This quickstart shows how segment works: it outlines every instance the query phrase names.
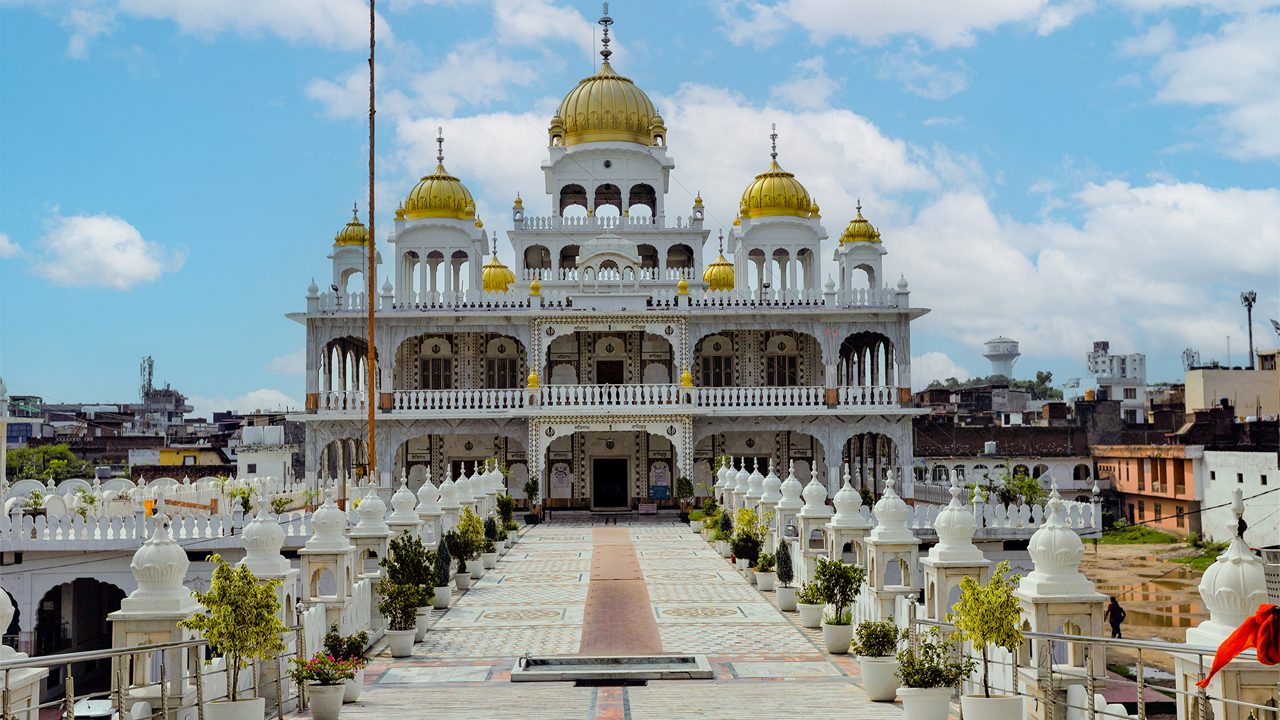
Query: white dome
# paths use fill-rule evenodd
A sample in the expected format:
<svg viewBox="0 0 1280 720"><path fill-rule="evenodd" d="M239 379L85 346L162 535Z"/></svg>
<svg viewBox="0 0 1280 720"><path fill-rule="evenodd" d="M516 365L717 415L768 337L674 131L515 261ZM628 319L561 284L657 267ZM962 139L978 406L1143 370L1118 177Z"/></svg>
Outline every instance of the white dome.
<svg viewBox="0 0 1280 720"><path fill-rule="evenodd" d="M716 489L723 490L728 484L727 476L730 471L730 459L726 456L722 461L720 468L716 471L717 481L714 486Z"/></svg>
<svg viewBox="0 0 1280 720"><path fill-rule="evenodd" d="M290 562L281 555L280 551L285 541L285 534L281 524L262 511L261 506L250 522L245 525L242 532L242 541L246 549L246 554L239 564L246 567L258 577L281 576L290 570Z"/></svg>
<svg viewBox="0 0 1280 720"><path fill-rule="evenodd" d="M750 501L759 501L763 492L763 486L764 476L759 473L758 463L753 462L753 467L752 471L748 477L748 489L745 495L746 499Z"/></svg>
<svg viewBox="0 0 1280 720"><path fill-rule="evenodd" d="M169 518L162 512L153 517L155 528L151 535L136 551L129 565L138 587L121 604L121 609L131 611L174 611L195 607L195 603L183 582L190 563L185 552L170 535Z"/></svg>
<svg viewBox="0 0 1280 720"><path fill-rule="evenodd" d="M835 511L830 524L834 527L849 528L866 528L870 525L860 512L862 505L861 493L852 487L848 464L845 464L844 469L843 484L832 499Z"/></svg>
<svg viewBox="0 0 1280 720"><path fill-rule="evenodd" d="M346 515L334 503L331 491L326 491L326 500L313 514L311 519L312 535L305 544L304 548L311 551L334 552L345 552L353 549L344 533L348 525Z"/></svg>
<svg viewBox="0 0 1280 720"><path fill-rule="evenodd" d="M375 485L371 482L366 488L365 493L356 509L358 520L357 524L351 529L351 534L358 536L368 536L390 532L384 520L386 512L386 506L377 493Z"/></svg>
<svg viewBox="0 0 1280 720"><path fill-rule="evenodd" d="M873 507L876 525L870 534L870 539L885 543L916 543L917 539L914 534L907 526L909 509L905 502L896 494L894 474L890 471L886 474L885 491Z"/></svg>
<svg viewBox="0 0 1280 720"><path fill-rule="evenodd" d="M464 505L474 502L474 490L471 476L467 475L464 467L454 484L456 495L456 501L460 504Z"/></svg>
<svg viewBox="0 0 1280 720"><path fill-rule="evenodd" d="M1034 570L1022 579L1019 586L1019 592L1029 596L1052 597L1091 595L1098 594L1093 583L1080 572L1079 566L1084 554L1083 544L1078 534L1066 524L1064 507L1055 482L1052 487L1049 501L1046 505L1048 515L1044 523L1032 536L1029 542L1028 551L1034 563Z"/></svg>
<svg viewBox="0 0 1280 720"><path fill-rule="evenodd" d="M420 517L440 515L441 511L439 503L440 493L431 480L430 469L428 468L424 481L417 494L417 502L416 511Z"/></svg>
<svg viewBox="0 0 1280 720"><path fill-rule="evenodd" d="M812 469L810 482L806 485L803 491L804 504L799 513L799 517L810 518L827 518L833 516L833 511L826 503L828 495L826 488L819 481L816 463Z"/></svg>
<svg viewBox="0 0 1280 720"><path fill-rule="evenodd" d="M1250 552L1239 535L1232 539L1227 548L1205 572L1199 585L1199 593L1210 615L1209 619L1188 632L1188 642L1194 636L1202 643L1213 640L1215 644L1226 638L1258 608L1259 604L1268 602L1263 563ZM1236 528L1233 523L1228 532L1235 534Z"/></svg>
<svg viewBox="0 0 1280 720"><path fill-rule="evenodd" d="M958 499L961 492L957 478L953 472L950 487L951 501L937 515L934 525L939 541L930 551L928 557L933 560L944 562L952 562L983 563L987 562L982 552L973 544L972 539L976 531L976 522L971 511L965 509Z"/></svg>
<svg viewBox="0 0 1280 720"><path fill-rule="evenodd" d="M746 458L740 459L740 468L735 476L735 485L732 492L744 497L750 488L750 474L746 468Z"/></svg>
<svg viewBox="0 0 1280 720"><path fill-rule="evenodd" d="M780 491L781 481L776 474L773 462L771 458L769 466L769 471L763 480L760 501L763 505L774 506L783 498Z"/></svg>
<svg viewBox="0 0 1280 720"><path fill-rule="evenodd" d="M407 479L402 477L400 486L392 496L392 513L386 518L386 522L400 525L418 525L422 523L416 511L416 497L407 487Z"/></svg>
<svg viewBox="0 0 1280 720"><path fill-rule="evenodd" d="M450 474L446 472L445 480L440 484L440 496L439 503L442 510L457 510L459 507L457 496L457 485L452 478Z"/></svg>
<svg viewBox="0 0 1280 720"><path fill-rule="evenodd" d="M780 490L782 497L778 504L778 509L782 511L795 512L801 509L804 503L801 499L803 487L795 476L794 461L790 461L788 477L780 484Z"/></svg>

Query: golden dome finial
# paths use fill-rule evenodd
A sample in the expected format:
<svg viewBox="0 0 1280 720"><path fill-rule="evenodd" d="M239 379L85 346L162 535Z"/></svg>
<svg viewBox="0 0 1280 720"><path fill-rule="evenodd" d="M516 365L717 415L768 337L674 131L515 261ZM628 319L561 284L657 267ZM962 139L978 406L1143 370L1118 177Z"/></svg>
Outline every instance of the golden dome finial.
<svg viewBox="0 0 1280 720"><path fill-rule="evenodd" d="M689 388L694 387L693 377L687 365L686 365L681 373L680 382L681 387Z"/></svg>
<svg viewBox="0 0 1280 720"><path fill-rule="evenodd" d="M610 41L609 34L609 29L613 22L612 18L608 14L608 2L603 3L603 15L597 22L603 27L602 40L602 49L600 53L603 59L604 64L607 65L612 52L609 48Z"/></svg>
<svg viewBox="0 0 1280 720"><path fill-rule="evenodd" d="M496 250L497 236L495 235L493 239L490 261L484 265L482 271L482 287L485 292L507 292L510 285L516 281L514 273L498 259Z"/></svg>
<svg viewBox="0 0 1280 720"><path fill-rule="evenodd" d="M334 244L342 246L347 245L366 245L369 237L367 227L360 221L358 213L358 204L353 203L353 214L352 219L335 235Z"/></svg>
<svg viewBox="0 0 1280 720"><path fill-rule="evenodd" d="M776 123L771 123L771 157L776 163L777 153L777 140Z"/></svg>
<svg viewBox="0 0 1280 720"><path fill-rule="evenodd" d="M697 207L703 206L703 200L699 190L696 194L694 202L694 206Z"/></svg>
<svg viewBox="0 0 1280 720"><path fill-rule="evenodd" d="M519 192L518 192L514 201L514 207L519 208L523 208L523 202Z"/></svg>
<svg viewBox="0 0 1280 720"><path fill-rule="evenodd" d="M756 218L771 216L791 216L809 219L813 213L813 204L807 189L795 178L794 174L783 170L777 162L777 139L776 124L772 124L771 136L771 164L766 171L755 176L754 180L744 191L739 203L739 217Z"/></svg>
<svg viewBox="0 0 1280 720"><path fill-rule="evenodd" d="M704 272L703 280L709 292L734 290L735 284L734 266L727 261L724 255L723 230L721 229L719 236L719 254L716 261L708 265Z"/></svg>
<svg viewBox="0 0 1280 720"><path fill-rule="evenodd" d="M853 242L862 242L877 243L881 242L878 230L863 216L861 203L859 198L856 205L856 216L846 227L839 239L840 245Z"/></svg>
<svg viewBox="0 0 1280 720"><path fill-rule="evenodd" d="M535 278L530 282L529 289L529 293L531 297L541 296L541 284L535 275Z"/></svg>
<svg viewBox="0 0 1280 720"><path fill-rule="evenodd" d="M437 160L439 165L443 165L443 161L444 157L443 152L443 142L442 127L438 125L437 132L437 137L436 141L438 146Z"/></svg>
<svg viewBox="0 0 1280 720"><path fill-rule="evenodd" d="M677 284L677 295L688 295L688 290L689 286L687 281L682 275Z"/></svg>

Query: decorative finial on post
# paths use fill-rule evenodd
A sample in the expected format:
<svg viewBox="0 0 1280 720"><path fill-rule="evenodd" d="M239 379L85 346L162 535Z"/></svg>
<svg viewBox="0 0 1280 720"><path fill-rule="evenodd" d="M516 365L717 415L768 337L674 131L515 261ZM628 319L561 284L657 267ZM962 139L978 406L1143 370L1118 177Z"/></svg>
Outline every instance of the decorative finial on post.
<svg viewBox="0 0 1280 720"><path fill-rule="evenodd" d="M771 123L771 158L776 162L777 152L777 146L776 141L778 136L776 130L776 123Z"/></svg>
<svg viewBox="0 0 1280 720"><path fill-rule="evenodd" d="M353 201L353 219L358 220L358 203Z"/></svg>
<svg viewBox="0 0 1280 720"><path fill-rule="evenodd" d="M613 20L608 14L608 3L603 3L603 16L597 21L603 28L602 44L603 46L600 53L605 63L607 64L612 53L609 47L610 40L609 35L609 27L613 24Z"/></svg>
<svg viewBox="0 0 1280 720"><path fill-rule="evenodd" d="M720 253L723 253L724 247L724 240L723 229L721 228L719 232L718 238L719 242L719 249Z"/></svg>
<svg viewBox="0 0 1280 720"><path fill-rule="evenodd" d="M438 126L437 131L437 138L438 152L437 156L438 164L443 164L443 142L442 127Z"/></svg>

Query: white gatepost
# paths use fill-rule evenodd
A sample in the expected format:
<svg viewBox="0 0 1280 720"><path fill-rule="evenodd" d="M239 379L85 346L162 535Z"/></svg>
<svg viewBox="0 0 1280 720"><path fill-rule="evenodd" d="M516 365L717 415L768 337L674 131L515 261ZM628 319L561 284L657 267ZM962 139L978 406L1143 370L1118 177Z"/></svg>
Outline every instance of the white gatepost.
<svg viewBox="0 0 1280 720"><path fill-rule="evenodd" d="M924 576L924 617L932 620L943 621L950 607L952 593L963 577L971 577L983 584L988 579L992 562L971 542L977 529L972 511L964 508L959 499L961 492L956 475L952 473L950 490L951 500L937 515L934 525L939 541L920 562Z"/></svg>
<svg viewBox="0 0 1280 720"><path fill-rule="evenodd" d="M237 564L249 569L260 581L278 580L276 596L281 608L279 616L286 629L296 624L294 603L298 595L298 583L299 573L281 553L286 537L278 519L264 512L261 502L253 518L243 529L242 539L247 555ZM275 662L260 663L258 687L260 696L266 698L267 707L274 706L279 689L280 669ZM286 653L295 651L295 633L289 632L284 635Z"/></svg>
<svg viewBox="0 0 1280 720"><path fill-rule="evenodd" d="M886 478L884 492L873 508L876 525L871 531L867 540L867 584L880 621L895 615L896 597L909 593L918 587L917 579L919 560L919 540L907 525L909 509L905 502L896 494L893 473L889 471ZM888 568L896 563L899 569L899 583L888 583Z"/></svg>
<svg viewBox="0 0 1280 720"><path fill-rule="evenodd" d="M763 488L764 476L759 473L759 469L756 462L753 460L752 467L752 471L748 477L748 488L744 496L745 507L753 510L760 514L760 503L763 492Z"/></svg>
<svg viewBox="0 0 1280 720"><path fill-rule="evenodd" d="M461 507L457 497L457 485L452 478L452 471L446 471L445 479L440 486L439 506L443 515L441 531L442 535L457 527L461 513Z"/></svg>
<svg viewBox="0 0 1280 720"><path fill-rule="evenodd" d="M781 481L776 474L772 457L769 464L769 473L764 479L762 485L762 492L759 503L761 521L770 514L776 515L779 502L783 499L780 491ZM775 533L776 523L772 521L768 523L768 530L765 541L765 552L773 552L777 545L778 537Z"/></svg>
<svg viewBox="0 0 1280 720"><path fill-rule="evenodd" d="M803 487L796 477L794 470L794 460L789 463L789 473L786 479L780 483L780 492L781 498L778 502L773 525L775 536L780 547L785 546L788 539L787 527L792 526L793 521L803 506L803 502L801 498ZM797 537L799 529L796 525ZM799 568L799 563L794 564Z"/></svg>
<svg viewBox="0 0 1280 720"><path fill-rule="evenodd" d="M406 533L416 536L420 535L423 522L416 510L416 497L407 487L407 482L403 477L400 486L393 495L391 500L392 512L386 518L385 524L394 538Z"/></svg>
<svg viewBox="0 0 1280 720"><path fill-rule="evenodd" d="M800 570L800 581L807 583L813 579L817 564L817 559L825 554L825 544L820 544L819 548L813 548L812 535L815 531L821 534L826 523L833 515L833 509L826 504L827 490L824 483L819 482L816 462L812 467L810 481L803 490L804 503L798 514L802 562Z"/></svg>
<svg viewBox="0 0 1280 720"><path fill-rule="evenodd" d="M331 492L327 492L325 502L312 514L312 536L299 551L304 591L308 604L325 606L326 626L337 624L341 627L344 607L350 599L354 581L353 572L355 548L344 533L347 527L347 516L335 505ZM321 592L321 579L325 571L330 571L335 585L331 594Z"/></svg>
<svg viewBox="0 0 1280 720"><path fill-rule="evenodd" d="M735 483L732 489L732 508L735 514L737 510L746 507L746 496L749 490L750 484L750 474L746 468L746 458L741 458L739 462L740 467L734 476Z"/></svg>
<svg viewBox="0 0 1280 720"><path fill-rule="evenodd" d="M728 477L732 471L729 457L725 456L722 461L721 467L717 471L717 481L714 486L716 501L721 507L728 508L728 493L731 486Z"/></svg>
<svg viewBox="0 0 1280 720"><path fill-rule="evenodd" d="M417 494L417 504L415 510L423 522L422 533L422 538L428 549L433 550L443 536L443 532L441 526L443 514L440 504L440 491L432 482L429 464L425 479Z"/></svg>
<svg viewBox="0 0 1280 720"><path fill-rule="evenodd" d="M854 563L866 569L867 565L867 556L864 546L864 540L872 525L861 513L862 503L861 494L852 486L849 466L846 462L844 466L843 484L833 498L835 513L826 527L827 554L831 558L843 560L843 547L848 543L855 556Z"/></svg>

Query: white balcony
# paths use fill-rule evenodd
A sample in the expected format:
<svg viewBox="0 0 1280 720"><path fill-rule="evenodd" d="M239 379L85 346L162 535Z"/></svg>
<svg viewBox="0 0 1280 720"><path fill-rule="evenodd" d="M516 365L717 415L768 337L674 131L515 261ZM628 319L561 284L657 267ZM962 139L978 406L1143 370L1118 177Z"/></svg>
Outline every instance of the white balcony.
<svg viewBox="0 0 1280 720"><path fill-rule="evenodd" d="M672 384L635 384L633 385L550 385L542 387L539 400L542 407L616 407L668 405L675 405L679 403L679 386Z"/></svg>
<svg viewBox="0 0 1280 720"><path fill-rule="evenodd" d="M885 386L843 386L839 388L838 400L840 407L897 407L896 388Z"/></svg>
<svg viewBox="0 0 1280 720"><path fill-rule="evenodd" d="M700 387L695 389L695 404L700 407L733 408L819 407L825 405L825 388L818 386L792 386L788 387Z"/></svg>
<svg viewBox="0 0 1280 720"><path fill-rule="evenodd" d="M332 391L330 392L320 392L319 397L319 411L357 411L366 409L365 392L361 391Z"/></svg>
<svg viewBox="0 0 1280 720"><path fill-rule="evenodd" d="M510 410L525 407L525 391L521 389L451 389L449 390L414 390L398 391L394 393L394 411L461 411L484 410Z"/></svg>

